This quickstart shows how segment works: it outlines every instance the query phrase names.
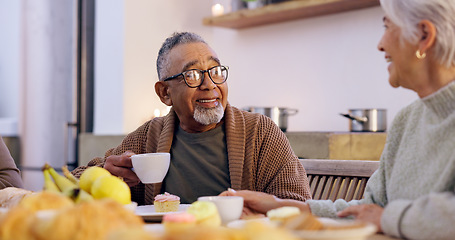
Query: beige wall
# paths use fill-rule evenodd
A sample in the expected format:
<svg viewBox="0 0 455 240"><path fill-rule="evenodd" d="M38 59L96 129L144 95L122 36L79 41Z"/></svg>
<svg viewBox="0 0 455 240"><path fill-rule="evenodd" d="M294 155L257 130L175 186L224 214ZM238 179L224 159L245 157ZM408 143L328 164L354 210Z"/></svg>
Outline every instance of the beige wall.
<svg viewBox="0 0 455 240"><path fill-rule="evenodd" d="M387 65L382 54L375 48L383 32L382 21L383 14L381 8L377 7L331 15L293 21L241 30L235 30L203 26L202 18L210 15L210 0L175 0L159 1L137 0L122 2L124 6L124 48L118 58L124 54L122 67L124 71L120 81L124 85L122 106L118 106L118 114L102 113L105 105L97 107L98 115L95 125L95 132L106 133L124 133L132 131L153 115L154 108L164 110L164 105L158 100L154 91L154 83L157 79L155 64L157 53L163 40L175 31L195 31L204 37L217 52L223 63L230 66L229 85L229 102L237 107L254 106L279 106L299 109L299 114L289 117L289 131L348 131L348 120L338 115L350 108L388 108L389 124L396 112L415 99L416 95L410 91L391 88L388 83ZM109 96L109 87L103 84L103 89L96 97L106 103L115 102L114 96ZM122 118L120 127L107 127L109 122L116 120L111 117ZM100 7L97 11L110 11L108 7ZM114 49L108 52L112 58L116 57ZM103 63L98 63L97 71L103 68ZM112 8L112 2L103 0L98 3L108 2ZM97 52L99 56L107 52Z"/></svg>

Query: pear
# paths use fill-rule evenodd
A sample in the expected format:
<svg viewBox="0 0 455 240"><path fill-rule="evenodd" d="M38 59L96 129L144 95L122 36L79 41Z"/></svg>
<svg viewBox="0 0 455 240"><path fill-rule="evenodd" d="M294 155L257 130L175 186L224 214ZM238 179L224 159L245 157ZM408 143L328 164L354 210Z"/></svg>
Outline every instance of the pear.
<svg viewBox="0 0 455 240"><path fill-rule="evenodd" d="M91 193L91 189L94 182L99 178L105 176L109 176L111 175L109 171L101 167L95 166L86 169L81 175L79 180L79 184L80 188L88 193Z"/></svg>
<svg viewBox="0 0 455 240"><path fill-rule="evenodd" d="M94 199L98 199L109 198L114 200L122 204L131 204L131 194L129 186L121 179L117 177L112 175L104 176L97 179L93 184L91 189L91 193Z"/></svg>

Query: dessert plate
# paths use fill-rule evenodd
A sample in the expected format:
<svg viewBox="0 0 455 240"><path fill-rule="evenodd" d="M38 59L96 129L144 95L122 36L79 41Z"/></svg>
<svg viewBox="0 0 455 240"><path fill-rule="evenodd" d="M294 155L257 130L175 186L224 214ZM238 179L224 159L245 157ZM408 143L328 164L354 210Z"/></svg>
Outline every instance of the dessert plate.
<svg viewBox="0 0 455 240"><path fill-rule="evenodd" d="M374 234L377 230L376 226L370 223L363 222L359 223L358 221L352 220L341 219L321 218L317 218L323 225L327 229L319 230L299 230L293 231L294 234L301 238L308 240L327 240L331 239L342 240L364 240L369 236Z"/></svg>
<svg viewBox="0 0 455 240"><path fill-rule="evenodd" d="M144 229L149 232L153 234L163 235L165 231L163 224L159 223L149 223L144 225Z"/></svg>
<svg viewBox="0 0 455 240"><path fill-rule="evenodd" d="M225 225L229 228L232 228L241 229L245 227L245 224L252 222L259 222L268 226L274 226L274 225L268 218L264 217L260 218L258 218L246 220L241 219L239 220L235 220L230 222Z"/></svg>
<svg viewBox="0 0 455 240"><path fill-rule="evenodd" d="M135 210L135 214L141 217L147 222L161 222L162 218L165 214L169 213L171 212L156 212L155 209L154 205L145 205L141 206L137 206ZM186 210L190 205L191 204L180 204L177 212L181 212Z"/></svg>
<svg viewBox="0 0 455 240"><path fill-rule="evenodd" d="M359 223L353 220L336 219L324 218L317 218L322 223L324 227L329 229L317 230L295 230L291 232L299 238L307 240L362 240L367 239L367 237L376 233L377 228L373 224L367 223ZM253 221L257 221L270 226L275 225L267 218L258 218L260 219L248 220L239 220L233 221L227 224L227 227L232 228L242 228L247 223Z"/></svg>

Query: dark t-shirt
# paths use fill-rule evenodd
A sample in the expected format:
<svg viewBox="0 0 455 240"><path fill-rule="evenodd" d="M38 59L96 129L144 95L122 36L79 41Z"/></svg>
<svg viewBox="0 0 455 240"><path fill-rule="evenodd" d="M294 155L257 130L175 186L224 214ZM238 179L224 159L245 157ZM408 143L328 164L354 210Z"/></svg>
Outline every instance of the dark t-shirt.
<svg viewBox="0 0 455 240"><path fill-rule="evenodd" d="M214 129L206 132L198 133L188 133L179 127L175 133L171 149L171 160L169 170L163 182L163 191L179 196L181 203L191 203L195 201L201 196L212 196L217 195L226 190L230 185L230 181L228 161L226 142L224 124Z"/></svg>

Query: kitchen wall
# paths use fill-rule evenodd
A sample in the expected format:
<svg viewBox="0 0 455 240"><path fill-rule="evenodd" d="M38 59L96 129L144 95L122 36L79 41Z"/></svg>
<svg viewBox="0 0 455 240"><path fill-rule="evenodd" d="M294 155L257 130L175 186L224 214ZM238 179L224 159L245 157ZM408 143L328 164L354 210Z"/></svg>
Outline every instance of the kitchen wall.
<svg viewBox="0 0 455 240"><path fill-rule="evenodd" d="M17 122L19 114L19 78L21 77L20 70L20 55L18 54L20 47L20 28L21 25L20 16L21 5L19 1L0 1L0 30L5 30L0 38L0 105L0 135L5 136L17 136L18 132L17 127Z"/></svg>
<svg viewBox="0 0 455 240"><path fill-rule="evenodd" d="M13 119L16 123L15 133L5 134L0 124L0 135L7 136L19 136L20 142L20 159L15 159L21 169L25 188L32 190L42 190L43 183L41 167L47 162L57 169L75 159L72 141L66 123L74 121L73 101L75 69L75 11L74 1L70 0L10 1L0 1L0 31L2 35L0 42L0 122L5 119Z"/></svg>
<svg viewBox="0 0 455 240"><path fill-rule="evenodd" d="M138 0L97 0L96 23L95 92L95 134L123 134L131 131L153 116L156 109L163 111L167 108L158 100L154 91L154 84L157 79L155 64L158 49L165 38L175 31L194 31L203 36L217 52L223 63L230 66L229 85L229 102L235 106L280 106L300 109L299 113L289 118L289 131L348 131L348 121L337 114L352 108L388 108L389 123L398 110L418 97L409 90L391 88L387 83L388 75L384 55L375 49L383 30L382 23L383 12L379 7L240 30L202 26L202 18L210 15L211 0L172 0L160 1ZM67 156L65 143L62 139L65 134L64 124L68 121L70 108L66 101L71 94L69 85L74 75L72 52L75 48L71 36L73 32L72 1L30 1L0 1L0 77L0 119L17 119L22 151L22 163L32 168L39 168L46 160L59 168ZM24 178L29 189L36 190L42 186L41 174L37 171Z"/></svg>
<svg viewBox="0 0 455 240"><path fill-rule="evenodd" d="M394 89L388 85L387 65L384 59L384 54L377 50L377 44L383 32L382 20L383 14L382 9L378 7L240 30L234 30L202 25L202 18L210 15L211 1L205 0L184 1L180 0L154 1L143 0L129 1L114 0L116 1L101 0L97 2L97 59L104 59L96 62L96 77L97 85L96 100L95 133L110 134L130 132L148 119L154 116L154 109L165 110L165 106L159 101L154 91L154 84L157 79L155 63L158 50L165 38L175 31L193 31L203 36L215 50L224 64L230 66L229 85L229 102L236 107L257 106L279 106L299 109L298 115L289 117L289 131L348 131L348 120L338 115L352 108L387 108L389 125L397 111L418 97L413 92L403 89ZM103 34L104 29L109 29L109 34Z"/></svg>

